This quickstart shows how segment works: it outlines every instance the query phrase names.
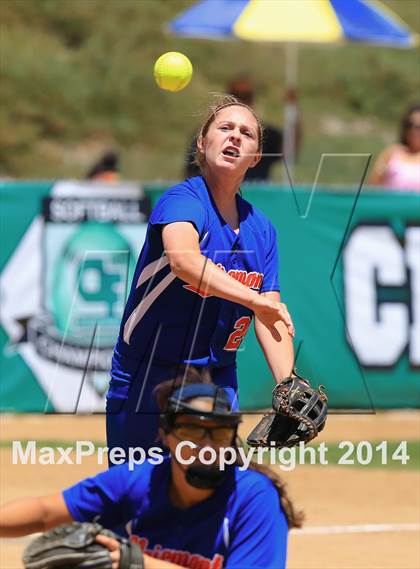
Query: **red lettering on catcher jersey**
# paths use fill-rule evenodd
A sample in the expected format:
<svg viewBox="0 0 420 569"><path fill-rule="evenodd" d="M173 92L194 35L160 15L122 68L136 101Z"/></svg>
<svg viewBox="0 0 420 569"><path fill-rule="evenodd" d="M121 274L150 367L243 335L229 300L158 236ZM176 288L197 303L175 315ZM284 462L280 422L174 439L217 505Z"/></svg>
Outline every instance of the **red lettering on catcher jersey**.
<svg viewBox="0 0 420 569"><path fill-rule="evenodd" d="M201 555L192 553L188 551L165 548L160 544L156 544L153 548L148 548L149 544L149 540L146 538L142 538L136 535L132 535L130 538L132 542L139 544L143 552L155 558L169 561L187 568L194 569L222 569L223 566L224 556L219 554L215 554L212 559L207 558Z"/></svg>

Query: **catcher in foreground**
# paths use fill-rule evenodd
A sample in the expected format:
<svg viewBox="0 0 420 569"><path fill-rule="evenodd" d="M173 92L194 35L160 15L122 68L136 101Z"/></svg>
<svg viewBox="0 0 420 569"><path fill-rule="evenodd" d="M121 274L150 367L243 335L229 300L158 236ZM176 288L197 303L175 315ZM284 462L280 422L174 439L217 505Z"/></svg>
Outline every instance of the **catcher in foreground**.
<svg viewBox="0 0 420 569"><path fill-rule="evenodd" d="M327 397L321 385L316 391L310 385L308 381L293 371L291 376L281 381L273 390L272 406L274 411L266 414L248 436L247 443L251 446L258 446L291 447L302 442L308 442L315 438L324 427L327 417Z"/></svg>
<svg viewBox="0 0 420 569"><path fill-rule="evenodd" d="M23 557L26 569L74 568L85 569L180 569L184 567L197 569L285 569L289 528L301 526L301 515L296 513L279 476L264 465L254 464L247 469L241 469L242 463L228 465L223 469L200 458L200 452L205 448L220 456L224 447L236 448L237 430L241 415L232 411L228 393L190 367L181 384L170 380L157 386L156 399L161 410L167 410L160 417L160 438L171 454L160 462L146 461L130 470L127 463L113 467L60 492L46 496L16 500L0 508L0 537L15 537L50 529L28 546ZM123 526L127 528L132 543L112 533Z"/></svg>

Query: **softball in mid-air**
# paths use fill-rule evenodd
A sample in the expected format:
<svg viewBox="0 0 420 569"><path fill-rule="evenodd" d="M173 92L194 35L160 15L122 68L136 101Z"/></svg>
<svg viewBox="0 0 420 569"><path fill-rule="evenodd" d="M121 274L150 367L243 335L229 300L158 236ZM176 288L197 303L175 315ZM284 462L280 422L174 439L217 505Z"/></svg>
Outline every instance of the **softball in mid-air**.
<svg viewBox="0 0 420 569"><path fill-rule="evenodd" d="M157 85L162 89L173 92L177 92L182 90L190 83L193 72L193 68L189 59L183 54L179 52L167 52L159 57L155 63L154 68L154 75Z"/></svg>

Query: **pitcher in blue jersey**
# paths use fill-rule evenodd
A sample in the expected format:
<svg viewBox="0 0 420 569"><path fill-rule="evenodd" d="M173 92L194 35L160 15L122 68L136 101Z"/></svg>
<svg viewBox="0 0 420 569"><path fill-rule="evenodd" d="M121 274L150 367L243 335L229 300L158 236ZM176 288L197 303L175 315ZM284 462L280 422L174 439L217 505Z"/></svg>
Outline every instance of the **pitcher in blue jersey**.
<svg viewBox="0 0 420 569"><path fill-rule="evenodd" d="M212 383L197 383L195 370L191 368L181 382L166 381L158 386L158 402L167 412L161 416L161 437L171 454L159 462L147 461L131 469L126 462L76 484L60 493L10 502L0 509L0 537L14 537L48 529L57 525L75 520L80 522L96 520L104 527L115 530L125 525L131 540L137 542L144 550L144 569L179 569L183 567L209 569L284 569L286 564L288 529L300 526L302 515L296 512L279 477L266 466L253 464L246 470L237 465L227 466L224 471L213 465L204 465L199 460L200 450L211 448L219 457L222 447L235 448L235 437L240 415L231 411L230 401L224 390ZM111 552L114 567L118 567L119 545L117 541L102 537L101 541ZM185 442L189 442L177 459L176 448ZM195 458L193 465L185 464Z"/></svg>
<svg viewBox="0 0 420 569"><path fill-rule="evenodd" d="M286 307L280 300L276 231L266 216L241 197L240 185L248 168L255 166L261 158L262 127L253 109L228 96L211 111L201 130L197 143L197 159L203 175L191 178L167 190L157 203L151 216L144 245L139 258L114 353L109 391L107 395L107 434L109 447L152 446L156 436L159 412L151 394L157 384L176 375L179 366L186 364L212 367L213 382L226 388L235 406L237 389L236 366L236 353L254 317L256 335L276 382L290 375L293 365L293 323Z"/></svg>

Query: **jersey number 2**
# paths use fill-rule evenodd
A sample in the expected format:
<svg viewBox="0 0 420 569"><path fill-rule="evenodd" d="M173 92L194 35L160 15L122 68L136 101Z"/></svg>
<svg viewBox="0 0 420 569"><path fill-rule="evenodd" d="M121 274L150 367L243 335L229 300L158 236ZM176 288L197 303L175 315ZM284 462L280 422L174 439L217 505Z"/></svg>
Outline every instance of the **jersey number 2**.
<svg viewBox="0 0 420 569"><path fill-rule="evenodd" d="M224 345L224 350L231 351L236 351L239 347L243 339L247 332L251 322L251 317L247 316L243 316L236 321L234 325L234 331L230 334L225 346Z"/></svg>

